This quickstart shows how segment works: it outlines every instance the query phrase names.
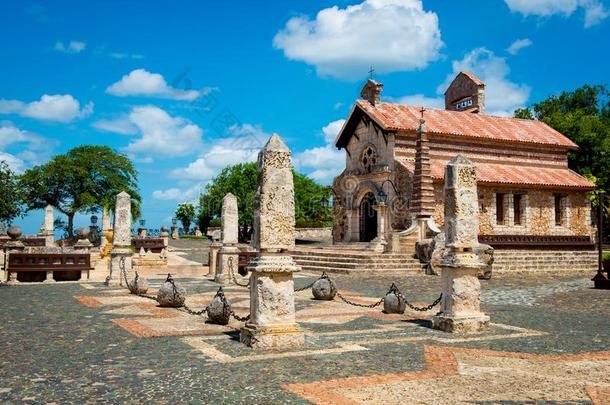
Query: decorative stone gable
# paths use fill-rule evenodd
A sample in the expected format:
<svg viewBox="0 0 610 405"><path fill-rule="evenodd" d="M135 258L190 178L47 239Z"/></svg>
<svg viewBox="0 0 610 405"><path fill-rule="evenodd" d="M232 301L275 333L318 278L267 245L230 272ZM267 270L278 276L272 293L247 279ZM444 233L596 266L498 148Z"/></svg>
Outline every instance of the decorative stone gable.
<svg viewBox="0 0 610 405"><path fill-rule="evenodd" d="M445 93L445 109L453 111L461 111L479 113L485 113L485 95L484 97L485 84L469 72L460 72L451 83Z"/></svg>
<svg viewBox="0 0 610 405"><path fill-rule="evenodd" d="M365 100L369 101L373 106L381 102L381 93L383 88L383 84L375 81L370 78L365 84L360 93L361 97Z"/></svg>

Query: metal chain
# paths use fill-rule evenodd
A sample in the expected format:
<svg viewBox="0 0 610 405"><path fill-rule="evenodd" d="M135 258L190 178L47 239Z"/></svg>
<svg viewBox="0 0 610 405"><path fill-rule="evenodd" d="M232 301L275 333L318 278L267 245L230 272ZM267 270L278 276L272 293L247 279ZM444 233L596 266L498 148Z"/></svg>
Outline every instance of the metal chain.
<svg viewBox="0 0 610 405"><path fill-rule="evenodd" d="M413 310L420 312L423 312L431 310L433 308L441 302L443 294L441 293L437 299L432 303L426 306L422 307L418 307L413 305L407 300L405 296L400 293L399 292L399 296L403 299L407 306Z"/></svg>
<svg viewBox="0 0 610 405"><path fill-rule="evenodd" d="M243 317L238 316L233 310L231 313L231 316L235 319L240 322L246 322L250 320L251 316L249 313L247 316Z"/></svg>
<svg viewBox="0 0 610 405"><path fill-rule="evenodd" d="M238 282L236 277L234 273L234 268L233 257L229 255L228 262L230 275L232 279L232 280L237 286L244 287L249 287L250 283L250 278L246 284L242 284Z"/></svg>
<svg viewBox="0 0 610 405"><path fill-rule="evenodd" d="M222 285L217 292L214 298L218 297L222 300L223 304L223 313L226 308L230 308L230 305L227 300L223 290ZM238 321L243 322L250 320L251 316L249 313L247 316L243 317L238 316L232 309L229 315Z"/></svg>
<svg viewBox="0 0 610 405"><path fill-rule="evenodd" d="M315 280L311 283L303 287L294 289L294 292L299 292L304 291L313 287L313 286L318 280L323 279L330 279L326 272L323 272L318 279Z"/></svg>

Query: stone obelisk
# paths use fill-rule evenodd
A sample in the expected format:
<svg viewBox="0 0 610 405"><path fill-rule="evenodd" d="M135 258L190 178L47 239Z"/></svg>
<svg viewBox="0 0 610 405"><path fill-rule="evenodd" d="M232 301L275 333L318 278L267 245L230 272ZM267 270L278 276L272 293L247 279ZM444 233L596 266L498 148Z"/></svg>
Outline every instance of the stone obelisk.
<svg viewBox="0 0 610 405"><path fill-rule="evenodd" d="M218 252L216 263L215 281L222 284L226 284L231 283L231 279L230 270L237 274L239 255L239 250L237 246L238 240L238 211L237 198L231 193L224 195L221 211L221 238L222 246Z"/></svg>
<svg viewBox="0 0 610 405"><path fill-rule="evenodd" d="M106 280L106 285L113 286L123 285L124 281L124 277L121 273L122 262L124 261L124 267L127 279L131 280L132 258L132 252L131 241L132 237L131 232L132 219L131 214L131 197L127 192L122 192L117 195L115 207L113 241L113 247L111 251L110 272Z"/></svg>
<svg viewBox="0 0 610 405"><path fill-rule="evenodd" d="M445 234L447 251L442 255L441 264L442 273L441 277L442 291L441 312L432 318L432 327L448 332L469 332L480 331L488 326L490 317L480 311L480 283L477 276L479 271L486 266L474 251L478 243L479 218L475 164L459 154L447 164L445 172L444 207Z"/></svg>
<svg viewBox="0 0 610 405"><path fill-rule="evenodd" d="M304 334L295 320L294 288L293 273L300 270L293 260L290 252L294 247L295 207L291 156L290 151L278 135L274 133L258 155L258 186L255 204L253 246L258 251L258 255L247 268L252 272L250 279L250 310L251 318L241 330L240 341L254 348L280 348L300 346L304 344Z"/></svg>
<svg viewBox="0 0 610 405"><path fill-rule="evenodd" d="M39 234L40 236L45 238L45 246L54 246L54 208L50 205L46 205L44 212L44 222Z"/></svg>

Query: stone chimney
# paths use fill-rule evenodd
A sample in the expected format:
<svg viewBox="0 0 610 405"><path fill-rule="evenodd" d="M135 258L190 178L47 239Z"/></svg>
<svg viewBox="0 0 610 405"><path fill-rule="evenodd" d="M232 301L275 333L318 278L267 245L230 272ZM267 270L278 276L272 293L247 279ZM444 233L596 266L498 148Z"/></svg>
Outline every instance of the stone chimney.
<svg viewBox="0 0 610 405"><path fill-rule="evenodd" d="M369 101L373 106L380 102L381 94L383 88L383 84L376 81L370 78L363 87L361 91L360 96L365 100Z"/></svg>
<svg viewBox="0 0 610 405"><path fill-rule="evenodd" d="M485 88L485 84L471 73L467 72L460 72L450 84L445 93L445 110L458 111L484 114L485 110L485 97L484 92Z"/></svg>

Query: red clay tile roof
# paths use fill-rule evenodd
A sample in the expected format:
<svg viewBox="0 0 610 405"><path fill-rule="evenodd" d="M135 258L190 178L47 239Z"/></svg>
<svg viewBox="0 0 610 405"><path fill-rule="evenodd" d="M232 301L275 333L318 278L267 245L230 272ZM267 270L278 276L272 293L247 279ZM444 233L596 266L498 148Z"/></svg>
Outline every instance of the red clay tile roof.
<svg viewBox="0 0 610 405"><path fill-rule="evenodd" d="M484 82L483 82L471 73L467 71L461 71L460 74L463 74L472 80L473 82L479 86L485 86ZM459 74L455 77L459 76Z"/></svg>
<svg viewBox="0 0 610 405"><path fill-rule="evenodd" d="M504 164L495 164L478 162L474 162L476 167L477 181L481 183L514 185L533 186L541 186L565 188L594 189L595 185L577 173L567 168L556 168L540 167L520 166ZM443 180L446 162L436 160L432 160L431 165L431 171L432 177L436 180ZM409 172L413 173L415 162L397 158L397 162L405 167Z"/></svg>
<svg viewBox="0 0 610 405"><path fill-rule="evenodd" d="M521 143L545 145L573 149L578 149L577 145L566 137L541 121L502 117L434 109L428 108L424 114L428 133L488 140L503 141L513 143ZM381 102L374 106L366 100L357 100L355 110L360 109L384 129L399 131L416 131L419 125L421 107ZM337 146L341 147L345 142L341 132L337 140Z"/></svg>

